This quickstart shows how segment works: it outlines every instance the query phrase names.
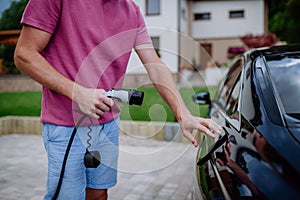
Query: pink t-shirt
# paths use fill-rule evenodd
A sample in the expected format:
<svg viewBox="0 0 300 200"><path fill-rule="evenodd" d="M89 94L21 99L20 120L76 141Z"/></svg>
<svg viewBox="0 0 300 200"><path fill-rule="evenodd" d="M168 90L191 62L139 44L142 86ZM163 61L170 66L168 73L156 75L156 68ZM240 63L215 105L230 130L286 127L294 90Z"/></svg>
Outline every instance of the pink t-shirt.
<svg viewBox="0 0 300 200"><path fill-rule="evenodd" d="M53 65L55 69L68 78L86 87L93 88L101 88L107 91L113 88L121 88L132 48L140 44L151 43L143 18L137 5L131 0L34 0L30 0L24 12L21 22L52 34L50 41L42 53L48 62ZM66 126L74 126L80 116L78 112L78 106L68 98L43 86L43 91L41 121L44 123L51 123ZM101 124L110 121L119 115L119 108L114 106L111 112L107 112L97 123Z"/></svg>

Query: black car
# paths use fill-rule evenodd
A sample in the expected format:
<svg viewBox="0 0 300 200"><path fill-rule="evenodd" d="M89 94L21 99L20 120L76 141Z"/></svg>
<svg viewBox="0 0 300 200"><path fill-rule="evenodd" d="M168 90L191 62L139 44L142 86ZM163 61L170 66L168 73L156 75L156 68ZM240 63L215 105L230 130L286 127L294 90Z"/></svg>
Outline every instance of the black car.
<svg viewBox="0 0 300 200"><path fill-rule="evenodd" d="M219 87L216 97L212 101L208 92L199 92L193 96L194 101L200 104L209 104L209 116L223 127L222 134L213 139L207 136L201 136L197 158L196 176L197 180L193 189L193 199L300 199L300 45L287 45L251 50L245 53L232 65Z"/></svg>

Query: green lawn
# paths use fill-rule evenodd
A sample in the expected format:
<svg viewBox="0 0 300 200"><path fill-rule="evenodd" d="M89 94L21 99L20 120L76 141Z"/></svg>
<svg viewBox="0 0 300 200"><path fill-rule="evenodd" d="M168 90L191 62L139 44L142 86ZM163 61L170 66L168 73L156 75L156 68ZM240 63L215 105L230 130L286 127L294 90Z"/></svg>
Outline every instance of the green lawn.
<svg viewBox="0 0 300 200"><path fill-rule="evenodd" d="M38 116L40 115L41 105L41 92L7 92L3 93L0 93L0 116L5 116L9 115L18 116Z"/></svg>
<svg viewBox="0 0 300 200"><path fill-rule="evenodd" d="M144 101L142 106L131 106L123 104L119 104L121 108L121 119L124 120L152 121L167 121L172 122L176 120L170 109L164 102L154 88L150 87L145 87L143 88L139 88L138 90L144 91ZM0 93L0 117L9 115L14 116L39 116L41 107L40 105L41 99L41 92L7 92L3 93ZM192 101L191 97L195 92L207 90L207 88L181 88L180 91L185 102L188 108L192 114L199 116L205 117L207 113L208 106L198 106ZM209 91L214 94L217 88L210 88Z"/></svg>

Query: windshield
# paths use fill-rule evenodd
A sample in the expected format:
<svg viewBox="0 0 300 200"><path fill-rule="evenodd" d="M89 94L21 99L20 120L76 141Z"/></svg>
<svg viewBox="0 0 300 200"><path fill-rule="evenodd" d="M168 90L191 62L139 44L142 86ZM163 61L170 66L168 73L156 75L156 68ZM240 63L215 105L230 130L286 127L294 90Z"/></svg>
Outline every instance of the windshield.
<svg viewBox="0 0 300 200"><path fill-rule="evenodd" d="M286 113L294 117L299 118L300 110L300 53L296 55L288 55L270 56L266 57L273 81L278 92L284 107Z"/></svg>

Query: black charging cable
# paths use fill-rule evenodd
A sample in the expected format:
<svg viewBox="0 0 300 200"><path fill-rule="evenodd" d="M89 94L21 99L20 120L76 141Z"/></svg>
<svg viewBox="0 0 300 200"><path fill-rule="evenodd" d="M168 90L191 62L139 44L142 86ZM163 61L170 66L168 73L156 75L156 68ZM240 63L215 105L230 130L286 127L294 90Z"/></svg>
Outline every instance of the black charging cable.
<svg viewBox="0 0 300 200"><path fill-rule="evenodd" d="M51 199L56 200L59 194L61 187L64 174L65 170L65 168L66 164L70 149L72 145L74 138L76 134L77 130L82 122L87 116L88 115L83 115L78 122L77 122L75 127L74 128L71 136L65 153L63 162L62 166L59 180L55 194L53 198Z"/></svg>

